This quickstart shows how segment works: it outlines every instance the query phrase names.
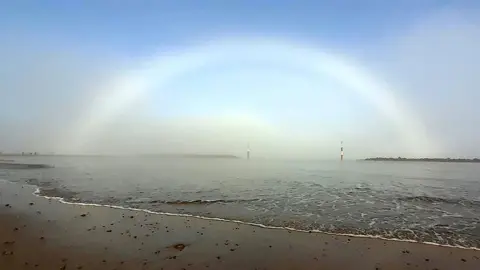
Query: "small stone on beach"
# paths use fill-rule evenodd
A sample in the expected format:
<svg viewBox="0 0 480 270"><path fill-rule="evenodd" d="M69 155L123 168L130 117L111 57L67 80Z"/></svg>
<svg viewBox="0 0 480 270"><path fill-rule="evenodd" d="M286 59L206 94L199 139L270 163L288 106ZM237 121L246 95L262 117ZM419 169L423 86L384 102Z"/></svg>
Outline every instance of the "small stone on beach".
<svg viewBox="0 0 480 270"><path fill-rule="evenodd" d="M186 246L185 244L179 243L181 244L177 244L173 245L173 248L178 249L176 250L182 251Z"/></svg>

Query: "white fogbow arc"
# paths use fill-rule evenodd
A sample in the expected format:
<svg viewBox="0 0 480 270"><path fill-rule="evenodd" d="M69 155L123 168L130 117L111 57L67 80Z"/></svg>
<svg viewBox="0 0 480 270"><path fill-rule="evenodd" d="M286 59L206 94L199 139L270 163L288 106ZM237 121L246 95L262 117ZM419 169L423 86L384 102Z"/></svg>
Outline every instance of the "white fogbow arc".
<svg viewBox="0 0 480 270"><path fill-rule="evenodd" d="M413 111L405 107L399 99L395 97L393 89L384 82L374 77L363 68L340 56L315 48L282 40L258 38L229 38L214 40L207 43L180 51L170 51L156 55L141 63L129 72L120 74L111 79L99 88L95 100L76 124L68 141L69 145L73 146L72 151L81 148L82 144L101 130L103 125L127 109L138 98L146 94L153 89L160 90L164 85L182 74L220 63L228 59L245 57L279 61L284 64L300 67L310 72L328 76L334 79L372 104L378 111L395 124L412 155L422 155L438 152L438 146L433 139L428 137L426 129Z"/></svg>

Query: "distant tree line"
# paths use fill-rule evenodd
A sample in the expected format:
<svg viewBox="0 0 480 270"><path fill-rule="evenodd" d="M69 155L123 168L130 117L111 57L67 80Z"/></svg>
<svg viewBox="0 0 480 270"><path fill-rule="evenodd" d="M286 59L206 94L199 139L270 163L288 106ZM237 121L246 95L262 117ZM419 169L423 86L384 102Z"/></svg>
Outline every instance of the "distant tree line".
<svg viewBox="0 0 480 270"><path fill-rule="evenodd" d="M480 159L478 158L469 159L461 158L411 158L399 157L395 158L391 157L374 157L372 158L367 158L364 160L369 161L410 161L431 162L457 162L462 163L460 162L471 163L480 163Z"/></svg>

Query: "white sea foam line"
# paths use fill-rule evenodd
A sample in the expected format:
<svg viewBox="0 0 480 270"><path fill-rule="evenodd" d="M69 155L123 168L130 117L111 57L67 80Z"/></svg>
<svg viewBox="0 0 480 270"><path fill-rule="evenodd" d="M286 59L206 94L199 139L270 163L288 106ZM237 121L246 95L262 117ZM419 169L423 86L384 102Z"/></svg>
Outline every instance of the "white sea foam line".
<svg viewBox="0 0 480 270"><path fill-rule="evenodd" d="M480 248L472 247L467 247L456 245L449 245L430 242L422 242L414 240L393 238L387 238L377 235L363 235L359 234L337 233L327 232L319 230L304 230L286 227L273 226L237 220L212 217L199 216L190 214L184 214L152 211L147 209L143 209L110 205L106 205L90 203L71 202L65 201L65 199L61 197L53 197L41 195L40 194L41 189L37 186L29 184L23 184L35 188L35 190L32 194L38 197L48 199L54 199L64 204L85 206L102 207L148 213L150 214L170 216L187 217L195 218L205 220L210 220L235 223L270 229L275 229L286 230L305 233L316 233L339 236L346 236L360 238L364 238L379 239L389 241L407 242L452 248L455 248L480 251ZM2 182L13 183L1 178Z"/></svg>

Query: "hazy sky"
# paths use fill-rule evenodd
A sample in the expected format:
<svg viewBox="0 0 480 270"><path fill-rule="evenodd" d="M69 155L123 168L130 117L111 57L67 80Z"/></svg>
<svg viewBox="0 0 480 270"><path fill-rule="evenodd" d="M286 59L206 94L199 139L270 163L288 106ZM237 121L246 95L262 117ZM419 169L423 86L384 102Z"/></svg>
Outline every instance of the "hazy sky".
<svg viewBox="0 0 480 270"><path fill-rule="evenodd" d="M243 155L249 143L253 157L337 158L342 139L347 159L369 156L448 156L463 157L480 156L480 1L279 1L177 1L6 1L0 11L0 151L32 151L66 153L132 154L143 153L219 153Z"/></svg>

